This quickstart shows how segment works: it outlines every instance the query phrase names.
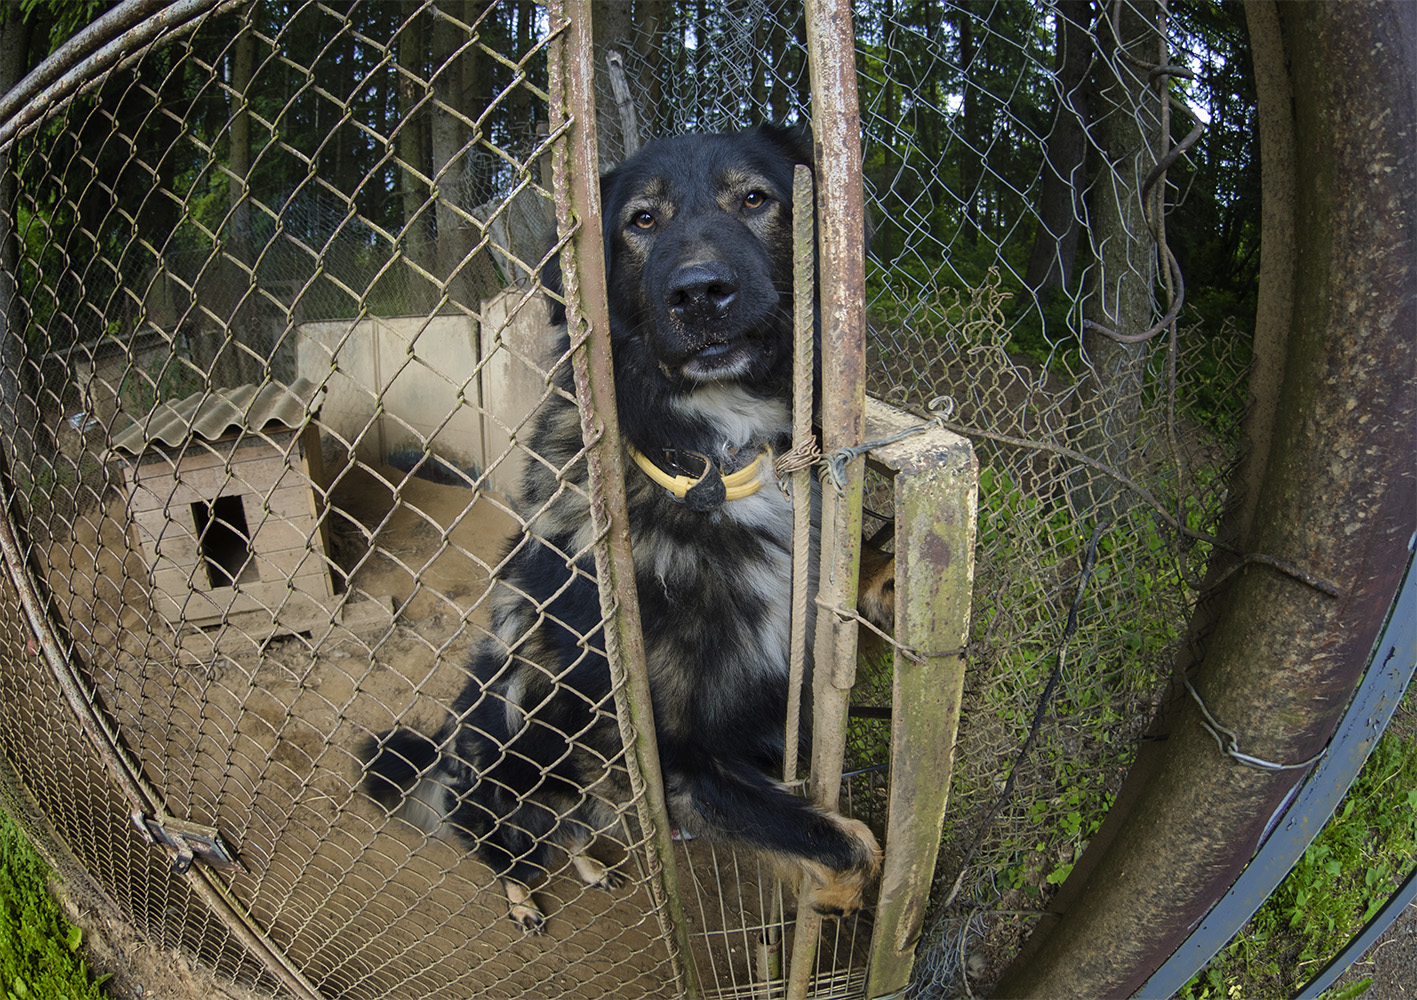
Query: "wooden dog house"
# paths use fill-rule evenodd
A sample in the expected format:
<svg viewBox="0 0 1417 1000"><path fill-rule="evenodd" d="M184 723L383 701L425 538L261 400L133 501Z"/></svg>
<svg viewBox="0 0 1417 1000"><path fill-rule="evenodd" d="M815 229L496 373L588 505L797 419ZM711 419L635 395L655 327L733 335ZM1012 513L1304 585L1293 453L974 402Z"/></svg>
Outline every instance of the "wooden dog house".
<svg viewBox="0 0 1417 1000"><path fill-rule="evenodd" d="M303 378L289 386L270 384L200 392L174 404L162 404L114 438L112 449L123 461L134 541L149 569L154 607L174 627L211 625L235 619L247 635L298 632L331 620L335 594L317 484L323 482L316 417L319 392Z"/></svg>

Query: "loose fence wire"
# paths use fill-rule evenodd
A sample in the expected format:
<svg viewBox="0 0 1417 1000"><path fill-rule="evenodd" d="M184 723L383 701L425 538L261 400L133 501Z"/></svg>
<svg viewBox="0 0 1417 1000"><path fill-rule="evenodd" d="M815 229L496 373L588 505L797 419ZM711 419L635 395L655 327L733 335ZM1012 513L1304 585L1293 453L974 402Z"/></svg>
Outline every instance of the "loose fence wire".
<svg viewBox="0 0 1417 1000"><path fill-rule="evenodd" d="M562 877L552 885L570 932L542 948L519 938L488 875L453 848L379 812L354 792L356 742L397 722L435 728L460 683L466 650L486 629L487 579L503 559L502 539L530 529L505 497L525 461L529 414L552 389L537 274L552 252L545 14L530 3L262 4L214 13L185 36L149 47L15 139L6 150L17 193L5 209L17 280L5 351L21 390L4 399L8 494L23 548L85 687L171 815L217 829L239 845L245 867L224 877L247 917L326 996L660 996L673 975L641 871L633 893L610 902ZM1244 316L1185 312L1165 223L1207 138L1170 145L1170 95L1197 92L1158 67L1205 64L1184 30L1064 4L857 5L867 191L875 230L868 264L871 393L973 436L983 465L973 623L953 789L917 984L919 995L964 995L996 978L1106 812L1162 691L1212 546L1196 537L1216 522L1237 448L1249 338ZM604 5L604 50L617 52L627 103L601 75L600 149L608 165L651 136L811 119L801 11L780 0L723 3ZM122 815L24 637L15 630L5 645L3 750L69 850L153 937L189 948L220 973L271 989L275 984L163 866ZM792 907L750 858L685 842L680 862L701 983L716 996L773 996ZM872 822L883 816L890 706L889 639L869 637L848 734L845 809ZM321 408L319 446L278 418L219 440L161 440L160 404L219 400L241 384L296 386L299 408ZM275 587L253 604L208 615L213 547L250 544L289 521L300 537L236 561ZM848 921L823 945L817 996L859 996L868 924ZM1110 281L1143 303L1127 317L1095 312L1093 289ZM1088 116L1082 78L1113 80L1113 117ZM889 538L889 484L875 475L867 501ZM205 506L207 521L179 538L160 524ZM201 489L246 496L241 525ZM1108 347L1089 337L1101 328L1152 339ZM1067 133L1076 144L1069 174L1049 140ZM628 822L619 848L635 859L644 834ZM146 429L133 451L113 447L133 424Z"/></svg>

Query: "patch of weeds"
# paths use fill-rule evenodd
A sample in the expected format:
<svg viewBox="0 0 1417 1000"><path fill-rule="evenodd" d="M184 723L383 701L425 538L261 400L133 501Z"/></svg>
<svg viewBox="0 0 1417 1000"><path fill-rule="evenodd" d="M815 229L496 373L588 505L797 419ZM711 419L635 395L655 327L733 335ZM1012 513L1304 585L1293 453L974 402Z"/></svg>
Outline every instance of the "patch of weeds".
<svg viewBox="0 0 1417 1000"><path fill-rule="evenodd" d="M101 985L109 976L92 977L81 954L82 932L68 923L47 888L51 873L7 815L0 811L0 997L4 1000L101 1000L105 995Z"/></svg>
<svg viewBox="0 0 1417 1000"><path fill-rule="evenodd" d="M985 745L994 756L967 756L957 772L954 820L946 829L961 856L983 836L987 839L971 863L989 871L1007 906L1038 906L1065 881L1110 808L1152 704L1152 694L1168 667L1193 596L1178 573L1170 535L1157 520L1140 511L1100 536L1087 587L1082 596L1075 631L1069 633L1069 618L1087 556L1089 530L1056 495L1031 493L1007 469L985 465L979 479L979 549L964 730L975 746ZM1019 769L1011 799L985 830L979 826L999 799L1017 751L1029 736L1040 696L1062 658L1061 673L1040 722L1038 743ZM1208 527L1215 514L1196 505L1193 516Z"/></svg>
<svg viewBox="0 0 1417 1000"><path fill-rule="evenodd" d="M1417 737L1410 735L1410 727L1393 722L1339 808L1284 881L1235 939L1177 994L1183 1000L1228 1000L1235 997L1291 996L1377 913L1411 868L1412 858L1417 855Z"/></svg>

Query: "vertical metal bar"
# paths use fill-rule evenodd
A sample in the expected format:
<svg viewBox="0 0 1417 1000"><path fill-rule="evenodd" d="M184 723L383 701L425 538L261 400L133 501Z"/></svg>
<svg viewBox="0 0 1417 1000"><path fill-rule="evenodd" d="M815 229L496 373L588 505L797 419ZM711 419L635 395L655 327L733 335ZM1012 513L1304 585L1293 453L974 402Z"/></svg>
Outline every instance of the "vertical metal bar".
<svg viewBox="0 0 1417 1000"><path fill-rule="evenodd" d="M894 472L896 599L890 773L886 850L871 945L866 996L895 996L908 985L938 852L951 775L965 673L964 649L968 635L973 580L978 466L969 441L940 428L932 428L871 451L871 458ZM883 441L919 424L917 417L873 400L867 402L867 437Z"/></svg>
<svg viewBox="0 0 1417 1000"><path fill-rule="evenodd" d="M793 450L805 448L813 439L813 359L815 323L815 256L813 212L806 210L815 196L810 169L799 164L794 175L793 205L801 206L793 218L794 311ZM810 558L812 469L809 465L792 473L792 497L794 520L788 707L785 735L784 780L790 782L797 779L802 684L805 670L808 614L811 600L809 562Z"/></svg>
<svg viewBox="0 0 1417 1000"><path fill-rule="evenodd" d="M816 451L813 423L816 258L814 212L809 210L815 196L811 170L800 164L794 170L793 203L797 207L793 219L794 342L793 379L793 448L799 458ZM798 774L802 695L807 649L807 628L813 595L811 591L812 466L798 461L803 466L791 473L793 520L792 578L789 650L788 703L785 727L783 777L786 782L795 782ZM781 925L784 912L782 887L779 883L774 889L771 914L767 921L761 948L770 961L759 962L759 986L770 995L773 981L781 974Z"/></svg>
<svg viewBox="0 0 1417 1000"><path fill-rule="evenodd" d="M676 871L656 739L630 543L609 328L595 126L594 73L590 0L557 0L549 5L553 31L558 33L549 51L552 101L550 110L553 133L560 134L553 151L553 174L558 233L570 236L561 253L573 367L588 461L592 514L597 532L595 559L605 626L606 655L610 665L627 766L645 839L651 889L681 996L697 997L698 989Z"/></svg>
<svg viewBox="0 0 1417 1000"><path fill-rule="evenodd" d="M861 443L864 426L865 228L854 26L849 0L807 0L805 11L812 89L816 170L822 355L822 405L823 453ZM821 563L816 638L814 643L812 798L825 808L835 809L839 798L849 692L855 677L856 637L855 621L839 616L831 609L854 608L860 553L864 456L849 462L841 491L824 490L821 521ZM788 991L789 999L807 996L822 918L800 903Z"/></svg>

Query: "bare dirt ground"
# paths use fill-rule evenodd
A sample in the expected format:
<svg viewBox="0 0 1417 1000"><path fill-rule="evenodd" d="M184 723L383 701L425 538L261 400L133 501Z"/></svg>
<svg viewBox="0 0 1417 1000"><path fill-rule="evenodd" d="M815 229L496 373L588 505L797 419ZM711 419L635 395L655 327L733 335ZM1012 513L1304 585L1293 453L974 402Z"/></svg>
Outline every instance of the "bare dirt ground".
<svg viewBox="0 0 1417 1000"><path fill-rule="evenodd" d="M156 946L140 933L114 908L91 897L80 897L59 885L57 892L70 921L83 931L83 946L88 965L95 976L111 976L104 984L105 993L113 1000L266 1000L270 998L221 980L178 950Z"/></svg>
<svg viewBox="0 0 1417 1000"><path fill-rule="evenodd" d="M332 494L332 556L362 612L346 623L286 635L243 634L240 628L176 629L154 611L141 552L128 530L121 496L79 517L69 536L55 535L46 552L51 590L89 668L92 684L131 753L173 817L217 828L244 866L223 879L254 921L323 992L351 999L399 996L463 998L656 998L673 993L662 933L648 889L637 825L631 822L604 847L631 884L615 893L587 887L564 872L555 873L539 896L550 918L544 936L526 937L506 918L506 901L488 871L459 848L389 816L357 791L359 743L397 723L434 732L464 681L468 649L486 630L488 577L518 525L494 497L405 476L393 469L346 477ZM772 893L753 861L687 844L678 850L701 977L732 996L752 978L759 934ZM111 973L110 994L118 999L251 1000L251 993L217 982L185 955L147 942L112 908L76 900L73 907L98 971ZM835 997L869 936L869 924L852 922L822 955Z"/></svg>
<svg viewBox="0 0 1417 1000"><path fill-rule="evenodd" d="M1366 1000L1408 1000L1417 996L1417 903L1408 907L1390 928L1331 988L1331 993L1370 977L1373 985L1361 996Z"/></svg>

